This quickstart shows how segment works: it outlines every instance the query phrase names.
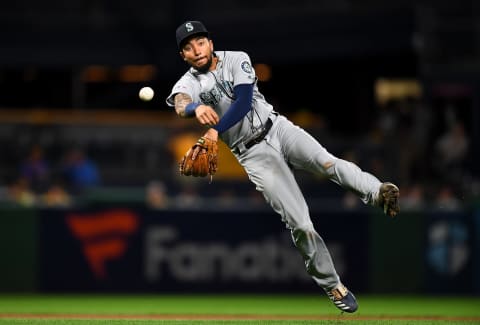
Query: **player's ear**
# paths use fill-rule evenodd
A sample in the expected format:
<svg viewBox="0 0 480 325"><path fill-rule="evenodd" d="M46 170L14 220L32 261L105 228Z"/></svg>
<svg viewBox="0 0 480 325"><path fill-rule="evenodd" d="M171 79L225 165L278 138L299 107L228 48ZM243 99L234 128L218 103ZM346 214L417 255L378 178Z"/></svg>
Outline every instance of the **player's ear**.
<svg viewBox="0 0 480 325"><path fill-rule="evenodd" d="M183 51L180 51L179 53L183 60L186 61L187 60L184 54L183 55Z"/></svg>
<svg viewBox="0 0 480 325"><path fill-rule="evenodd" d="M213 53L214 48L213 43L214 42L210 39L209 38L210 49Z"/></svg>

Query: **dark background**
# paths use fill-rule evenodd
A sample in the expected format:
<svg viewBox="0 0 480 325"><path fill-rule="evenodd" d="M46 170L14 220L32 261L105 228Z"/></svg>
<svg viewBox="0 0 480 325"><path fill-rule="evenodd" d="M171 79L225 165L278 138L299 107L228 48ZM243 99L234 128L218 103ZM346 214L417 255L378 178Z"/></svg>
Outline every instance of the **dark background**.
<svg viewBox="0 0 480 325"><path fill-rule="evenodd" d="M40 2L21 0L0 3L0 107L35 107L92 109L97 108L128 109L139 106L137 94L141 82L121 82L117 70L126 65L153 65L156 73L147 81L158 93L153 101L139 108L165 110L164 98L186 67L178 55L174 35L175 28L187 19L202 20L211 32L216 49L243 50L250 54L253 63L266 63L272 67L272 79L267 83L260 83L261 91L284 112L294 111L304 107L326 115L332 123L332 129L339 132L358 134L371 126L374 109L372 87L376 78L418 78L427 86L435 80L452 80L478 84L479 60L479 10L474 1L362 1L250 1L156 1L150 0L128 1L54 1ZM84 69L92 65L101 65L110 71L103 82L85 82L82 76ZM347 111L349 118L340 119Z"/></svg>
<svg viewBox="0 0 480 325"><path fill-rule="evenodd" d="M305 104L313 104L310 96L298 95L314 91L318 96L316 106L327 107L332 105L346 109L359 99L354 90L361 86L367 88L380 73L385 77L429 77L447 72L452 64L478 60L478 29L476 25L479 10L473 1L457 1L453 4L446 1L397 1L390 3L382 1L343 1L331 3L322 1L202 1L134 1L49 1L40 3L33 1L22 0L0 4L0 37L2 48L0 55L2 93L0 99L0 105L12 107L29 107L43 105L60 108L131 107L135 105L136 96L128 96L128 86L116 83L113 76L109 85L78 85L81 69L89 65L105 65L112 68L128 65L153 64L157 69L154 80L156 88L163 96L186 67L177 54L174 32L178 25L188 19L202 20L211 32L216 49L243 50L250 54L252 61L270 64L273 68L272 84L263 88L268 95L282 95L282 109L287 111L304 104L302 98L308 99ZM475 70L469 68L462 77L470 77ZM350 97L351 102L338 102L339 97ZM370 105L369 98L362 98L364 107ZM164 103L159 100L154 106L162 108ZM441 64L442 69L433 68L434 64ZM477 69L479 62L471 62Z"/></svg>

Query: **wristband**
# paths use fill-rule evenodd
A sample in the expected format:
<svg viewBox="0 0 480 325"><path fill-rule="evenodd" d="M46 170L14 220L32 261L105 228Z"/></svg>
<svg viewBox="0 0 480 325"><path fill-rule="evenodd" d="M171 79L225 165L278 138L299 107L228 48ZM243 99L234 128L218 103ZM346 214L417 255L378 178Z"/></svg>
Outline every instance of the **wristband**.
<svg viewBox="0 0 480 325"><path fill-rule="evenodd" d="M185 115L190 117L195 116L195 112L196 108L201 104L199 103L192 102L188 104L185 109Z"/></svg>

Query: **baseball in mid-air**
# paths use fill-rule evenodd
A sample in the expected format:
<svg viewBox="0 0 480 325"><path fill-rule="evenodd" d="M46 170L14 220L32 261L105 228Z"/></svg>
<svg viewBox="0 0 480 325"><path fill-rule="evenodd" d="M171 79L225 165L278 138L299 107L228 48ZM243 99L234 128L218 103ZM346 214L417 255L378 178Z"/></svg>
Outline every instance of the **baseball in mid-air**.
<svg viewBox="0 0 480 325"><path fill-rule="evenodd" d="M150 87L144 87L140 89L139 94L139 98L144 101L150 101L154 96L154 90Z"/></svg>

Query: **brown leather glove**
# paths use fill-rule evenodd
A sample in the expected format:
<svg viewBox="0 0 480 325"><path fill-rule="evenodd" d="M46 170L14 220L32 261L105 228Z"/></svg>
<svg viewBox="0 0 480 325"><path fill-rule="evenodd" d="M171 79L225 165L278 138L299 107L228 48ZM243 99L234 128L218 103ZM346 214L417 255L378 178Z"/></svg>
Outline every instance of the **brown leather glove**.
<svg viewBox="0 0 480 325"><path fill-rule="evenodd" d="M179 164L179 170L181 174L186 176L203 177L210 175L211 177L217 172L218 152L217 142L206 137L201 137L186 153Z"/></svg>

